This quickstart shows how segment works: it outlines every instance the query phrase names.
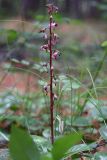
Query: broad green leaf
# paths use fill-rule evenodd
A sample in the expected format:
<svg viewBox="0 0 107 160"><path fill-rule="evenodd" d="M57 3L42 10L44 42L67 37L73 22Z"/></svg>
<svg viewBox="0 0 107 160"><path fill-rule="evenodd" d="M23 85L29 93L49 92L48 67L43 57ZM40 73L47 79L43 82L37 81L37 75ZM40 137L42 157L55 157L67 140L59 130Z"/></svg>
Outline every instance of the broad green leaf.
<svg viewBox="0 0 107 160"><path fill-rule="evenodd" d="M100 45L103 47L107 47L107 41L105 41Z"/></svg>
<svg viewBox="0 0 107 160"><path fill-rule="evenodd" d="M96 153L94 158L96 159L94 160L107 160L107 153L102 153L98 152L100 153Z"/></svg>
<svg viewBox="0 0 107 160"><path fill-rule="evenodd" d="M11 155L14 160L40 160L40 154L36 145L33 141L31 137L28 133L28 132L25 131L15 127L16 126L13 126L11 131L10 142L9 146L10 152Z"/></svg>
<svg viewBox="0 0 107 160"><path fill-rule="evenodd" d="M99 129L100 135L101 135L103 139L107 140L107 126L103 126Z"/></svg>
<svg viewBox="0 0 107 160"><path fill-rule="evenodd" d="M76 134L78 133L71 133L73 134L63 136L58 138L53 145L52 152L52 153L54 160L58 160L62 159L65 155L66 152L74 145L81 140L82 136L82 134L80 133Z"/></svg>

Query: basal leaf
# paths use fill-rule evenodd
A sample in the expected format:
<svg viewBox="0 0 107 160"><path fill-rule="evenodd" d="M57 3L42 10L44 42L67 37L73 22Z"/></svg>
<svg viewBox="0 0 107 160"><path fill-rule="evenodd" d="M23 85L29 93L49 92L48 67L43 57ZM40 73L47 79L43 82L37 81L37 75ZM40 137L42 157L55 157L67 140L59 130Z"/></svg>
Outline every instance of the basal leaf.
<svg viewBox="0 0 107 160"><path fill-rule="evenodd" d="M65 155L66 152L74 145L81 140L82 136L82 134L81 133L77 134L78 133L71 133L73 134L63 136L57 139L53 145L52 153L54 160L58 160L62 159Z"/></svg>
<svg viewBox="0 0 107 160"><path fill-rule="evenodd" d="M14 126L13 125L11 132L10 142L9 146L10 152L12 159L17 160L40 160L40 154L36 145L33 141L31 137L28 132L20 129Z"/></svg>

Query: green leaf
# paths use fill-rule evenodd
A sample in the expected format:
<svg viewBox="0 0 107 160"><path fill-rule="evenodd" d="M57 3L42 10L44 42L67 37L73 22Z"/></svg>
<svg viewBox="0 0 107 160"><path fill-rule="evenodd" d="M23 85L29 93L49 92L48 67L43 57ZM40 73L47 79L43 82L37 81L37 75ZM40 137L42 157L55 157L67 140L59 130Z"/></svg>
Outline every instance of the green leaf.
<svg viewBox="0 0 107 160"><path fill-rule="evenodd" d="M54 160L59 160L64 157L66 152L74 145L81 140L82 136L82 134L80 133L76 134L78 133L71 133L73 134L63 136L57 139L53 145L52 153Z"/></svg>
<svg viewBox="0 0 107 160"><path fill-rule="evenodd" d="M100 135L101 135L103 139L107 140L107 126L103 126L99 129Z"/></svg>
<svg viewBox="0 0 107 160"><path fill-rule="evenodd" d="M103 47L107 47L107 41L105 41L100 45Z"/></svg>
<svg viewBox="0 0 107 160"><path fill-rule="evenodd" d="M14 160L40 160L40 154L36 145L33 141L31 137L28 133L28 132L25 131L15 127L16 126L13 126L11 132L10 142L9 146L10 152L11 155Z"/></svg>

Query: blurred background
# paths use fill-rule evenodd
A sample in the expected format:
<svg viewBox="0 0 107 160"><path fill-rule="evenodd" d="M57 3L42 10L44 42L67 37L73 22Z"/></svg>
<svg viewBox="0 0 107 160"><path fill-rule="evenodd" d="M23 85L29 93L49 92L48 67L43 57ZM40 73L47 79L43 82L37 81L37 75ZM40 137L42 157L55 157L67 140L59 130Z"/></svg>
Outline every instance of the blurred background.
<svg viewBox="0 0 107 160"><path fill-rule="evenodd" d="M60 35L60 39L59 43L57 47L61 52L61 59L60 57L56 63L55 61L56 68L56 72L64 73L69 72L74 76L76 76L84 82L88 83L89 78L89 74L87 71L88 67L92 75L95 74L100 62L101 62L104 55L104 51L101 46L101 44L107 37L107 1L105 0L52 0L47 2L49 3L53 2L56 6L57 5L59 9L59 13L54 15L55 20L58 24L58 28L56 32ZM47 1L45 0L39 1L41 0L15 0L11 2L10 0L0 0L0 61L3 62L3 67L6 68L13 64L19 67L25 67L27 64L31 70L32 67L40 71L41 66L36 65L41 62L48 61L48 56L40 51L40 46L44 43L42 35L39 34L39 30L43 27L48 25L48 20L49 18L47 14L46 7ZM99 75L98 84L102 83L103 85L107 84L107 78L105 77L106 71L106 57L104 63L101 67L102 71ZM16 65L15 63L21 63Z"/></svg>
<svg viewBox="0 0 107 160"><path fill-rule="evenodd" d="M106 12L106 0L54 0L52 1L53 0L49 1L48 2L54 2L59 8L62 13L63 16L68 16L72 18L95 18L99 19L99 17L102 18L100 17L106 18L107 16L105 12ZM40 0L20 0L14 0L14 2L10 2L10 0L1 0L0 3L0 11L1 17L3 17L7 15L9 16L10 15L12 16L19 15L23 14L25 18L33 18L35 14L36 13L38 12L42 14L46 14L46 10L45 7L44 7L47 2L47 1L45 0L40 1Z"/></svg>

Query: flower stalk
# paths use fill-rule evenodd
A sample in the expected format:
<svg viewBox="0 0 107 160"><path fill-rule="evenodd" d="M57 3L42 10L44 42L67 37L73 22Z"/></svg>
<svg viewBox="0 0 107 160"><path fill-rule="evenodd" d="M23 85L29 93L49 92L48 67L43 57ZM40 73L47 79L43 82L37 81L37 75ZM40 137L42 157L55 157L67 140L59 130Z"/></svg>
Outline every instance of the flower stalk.
<svg viewBox="0 0 107 160"><path fill-rule="evenodd" d="M47 44L42 45L40 49L42 50L40 51L44 51L49 54L49 61L47 65L47 68L49 64L49 75L50 79L49 80L49 84L45 85L44 88L44 92L45 92L48 97L49 95L50 103L50 120L51 136L51 142L53 145L54 141L54 101L57 100L57 96L54 92L54 91L53 87L56 86L55 78L54 75L54 71L53 60L57 60L60 55L59 51L55 49L55 45L58 43L59 37L56 33L54 33L55 28L58 26L53 19L53 13L57 13L58 9L57 7L52 4L47 4L49 5L46 5L48 11L49 17L49 25L45 28L40 30L40 34L41 33L45 35L43 37L46 42L47 39Z"/></svg>
<svg viewBox="0 0 107 160"><path fill-rule="evenodd" d="M54 127L53 123L54 117L53 119L53 114L54 110L53 112L54 105L53 98L53 71L52 56L52 27L51 29L52 25L53 18L54 17L50 16L50 30L49 28L50 32L50 42L49 46L50 54L50 113L51 119L50 123L51 121L50 127L51 125L51 141L53 145L54 141Z"/></svg>

